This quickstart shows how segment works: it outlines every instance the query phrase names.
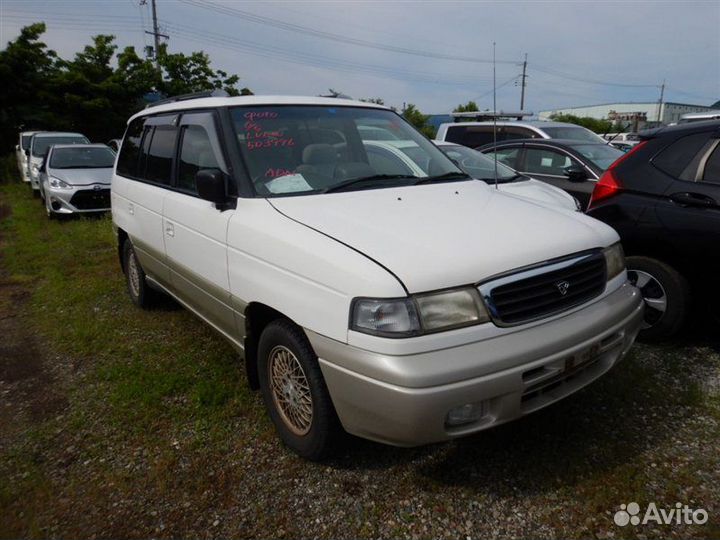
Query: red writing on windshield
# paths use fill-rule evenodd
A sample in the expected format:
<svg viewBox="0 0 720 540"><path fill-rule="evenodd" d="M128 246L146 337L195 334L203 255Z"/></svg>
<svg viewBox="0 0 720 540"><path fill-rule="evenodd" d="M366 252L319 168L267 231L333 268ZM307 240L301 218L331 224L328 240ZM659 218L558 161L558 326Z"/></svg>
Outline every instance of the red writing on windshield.
<svg viewBox="0 0 720 540"><path fill-rule="evenodd" d="M288 169L280 168L269 168L265 173L265 178L275 178L283 176L291 175L294 173Z"/></svg>

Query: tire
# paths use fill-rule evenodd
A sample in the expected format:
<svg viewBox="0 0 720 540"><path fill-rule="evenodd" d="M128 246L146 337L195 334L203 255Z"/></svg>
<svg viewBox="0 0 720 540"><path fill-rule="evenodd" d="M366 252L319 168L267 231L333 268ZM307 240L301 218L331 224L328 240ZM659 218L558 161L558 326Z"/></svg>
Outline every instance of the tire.
<svg viewBox="0 0 720 540"><path fill-rule="evenodd" d="M143 309L150 309L157 303L157 292L150 287L147 283L145 274L136 255L130 240L126 240L123 245L123 265L128 293L134 304Z"/></svg>
<svg viewBox="0 0 720 540"><path fill-rule="evenodd" d="M266 408L283 442L301 457L315 461L324 459L332 452L339 437L339 423L315 354L302 330L290 322L282 319L271 322L261 334L258 349L258 372L261 391ZM303 382L306 388L303 393Z"/></svg>
<svg viewBox="0 0 720 540"><path fill-rule="evenodd" d="M667 340L674 336L682 327L686 320L689 312L690 298L690 292L687 280L672 267L665 263L652 258L640 256L627 257L626 264L630 281L639 288L645 302L645 320L639 335L639 339L646 342L659 342Z"/></svg>

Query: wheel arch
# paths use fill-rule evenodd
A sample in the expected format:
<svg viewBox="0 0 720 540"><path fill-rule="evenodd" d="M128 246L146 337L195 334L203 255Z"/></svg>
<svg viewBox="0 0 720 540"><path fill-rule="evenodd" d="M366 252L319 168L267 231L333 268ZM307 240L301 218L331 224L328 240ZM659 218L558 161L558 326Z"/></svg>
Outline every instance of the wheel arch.
<svg viewBox="0 0 720 540"><path fill-rule="evenodd" d="M244 310L245 324L244 353L245 361L245 367L248 383L251 389L256 390L260 387L259 383L257 358L259 338L263 331L271 322L281 319L296 324L292 319L283 313L267 305L260 302L250 302Z"/></svg>
<svg viewBox="0 0 720 540"><path fill-rule="evenodd" d="M125 264L123 251L125 242L129 240L128 234L122 229L118 227L117 232L117 248L119 263L124 274L125 270Z"/></svg>

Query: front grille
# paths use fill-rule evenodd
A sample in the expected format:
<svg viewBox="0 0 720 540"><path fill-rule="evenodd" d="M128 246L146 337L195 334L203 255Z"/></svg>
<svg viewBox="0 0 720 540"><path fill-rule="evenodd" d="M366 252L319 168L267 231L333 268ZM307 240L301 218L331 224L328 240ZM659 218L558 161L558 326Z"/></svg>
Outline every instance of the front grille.
<svg viewBox="0 0 720 540"><path fill-rule="evenodd" d="M98 190L91 189L87 190L81 190L76 192L71 199L70 202L74 207L81 210L106 209L110 207L110 189L104 189Z"/></svg>
<svg viewBox="0 0 720 540"><path fill-rule="evenodd" d="M524 271L496 280L480 287L482 293L494 319L500 324L511 325L523 323L566 310L585 302L599 295L606 287L606 268L604 256L600 252Z"/></svg>

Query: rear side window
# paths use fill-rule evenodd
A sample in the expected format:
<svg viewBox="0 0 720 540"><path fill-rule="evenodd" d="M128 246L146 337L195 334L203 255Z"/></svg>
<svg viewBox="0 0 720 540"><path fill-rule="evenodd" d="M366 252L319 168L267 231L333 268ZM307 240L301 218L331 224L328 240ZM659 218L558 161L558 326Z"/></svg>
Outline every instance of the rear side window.
<svg viewBox="0 0 720 540"><path fill-rule="evenodd" d="M446 141L457 143L467 147L474 148L488 144L493 142L493 136L492 127L489 131L486 127L478 126L454 126L447 129Z"/></svg>
<svg viewBox="0 0 720 540"><path fill-rule="evenodd" d="M681 174L693 159L704 146L712 132L704 132L683 137L673 142L659 153L652 161L655 167L675 178L680 178Z"/></svg>
<svg viewBox="0 0 720 540"><path fill-rule="evenodd" d="M195 176L198 171L204 169L221 169L220 165L215 153L208 133L202 126L196 125L190 125L183 128L183 133L180 153L179 168L178 187L187 191L196 192Z"/></svg>
<svg viewBox="0 0 720 540"><path fill-rule="evenodd" d="M708 159L705 165L703 176L703 181L720 184L720 145L718 145Z"/></svg>
<svg viewBox="0 0 720 540"><path fill-rule="evenodd" d="M564 176L565 169L574 163L569 156L556 151L532 148L526 149L525 164L525 172L539 174L559 176Z"/></svg>
<svg viewBox="0 0 720 540"><path fill-rule="evenodd" d="M136 119L130 123L127 129L118 158L116 173L128 177L138 177L137 171L139 152L139 146L140 146L144 120L142 119Z"/></svg>
<svg viewBox="0 0 720 540"><path fill-rule="evenodd" d="M155 127L149 147L148 152L144 178L149 181L167 185L171 185L172 175L172 164L174 153L177 134L177 128L173 126L160 125Z"/></svg>

